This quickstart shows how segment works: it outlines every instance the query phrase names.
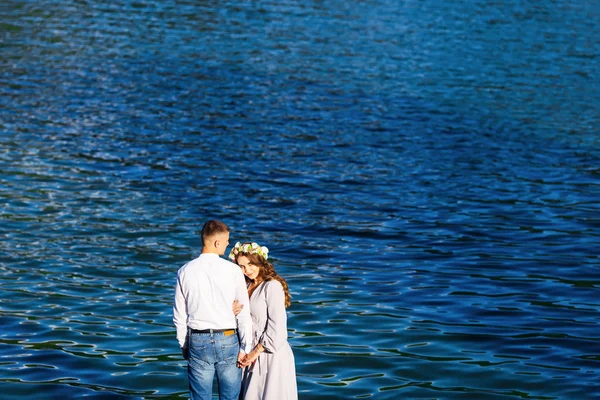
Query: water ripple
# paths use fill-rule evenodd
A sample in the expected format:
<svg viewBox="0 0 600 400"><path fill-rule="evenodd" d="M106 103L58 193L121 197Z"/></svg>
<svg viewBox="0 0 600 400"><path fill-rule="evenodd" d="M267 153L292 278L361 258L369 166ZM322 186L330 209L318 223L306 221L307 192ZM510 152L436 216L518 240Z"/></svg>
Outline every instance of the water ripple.
<svg viewBox="0 0 600 400"><path fill-rule="evenodd" d="M233 241L251 239L269 244L278 270L288 279L294 301L289 310L289 339L296 357L300 398L600 399L598 323L600 246L598 140L600 93L594 78L599 67L598 11L591 3L509 2L500 7L488 2L271 2L110 2L67 0L59 3L6 0L0 11L0 47L0 277L0 378L4 398L63 397L168 399L187 396L186 365L179 354L170 317L175 270L198 253L200 224L214 216L231 225Z"/></svg>

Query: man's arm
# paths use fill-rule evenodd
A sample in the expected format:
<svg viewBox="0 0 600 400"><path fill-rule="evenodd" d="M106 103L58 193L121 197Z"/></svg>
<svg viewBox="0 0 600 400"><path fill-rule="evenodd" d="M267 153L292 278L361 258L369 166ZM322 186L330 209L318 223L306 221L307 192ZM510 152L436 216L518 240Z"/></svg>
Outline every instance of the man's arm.
<svg viewBox="0 0 600 400"><path fill-rule="evenodd" d="M252 322L250 314L250 310L249 299L244 276L238 268L236 278L236 299L242 307L241 311L237 315L236 317L240 342L240 351L246 354L252 350Z"/></svg>
<svg viewBox="0 0 600 400"><path fill-rule="evenodd" d="M186 359L185 355L187 352L187 304L182 290L181 279L180 275L178 274L175 290L175 293L173 307L173 321L177 331L177 339L182 350L182 354Z"/></svg>

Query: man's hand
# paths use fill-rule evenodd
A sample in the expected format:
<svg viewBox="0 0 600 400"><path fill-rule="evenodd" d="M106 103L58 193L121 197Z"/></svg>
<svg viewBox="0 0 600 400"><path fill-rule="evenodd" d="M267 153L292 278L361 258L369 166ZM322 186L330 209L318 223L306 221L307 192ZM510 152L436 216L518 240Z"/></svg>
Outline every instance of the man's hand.
<svg viewBox="0 0 600 400"><path fill-rule="evenodd" d="M240 313L243 308L243 305L238 302L238 300L233 301L232 310L235 316L236 316Z"/></svg>
<svg viewBox="0 0 600 400"><path fill-rule="evenodd" d="M245 352L241 351L238 354L237 362L237 366L238 368L242 368L244 360L245 360L246 356L247 356Z"/></svg>
<svg viewBox="0 0 600 400"><path fill-rule="evenodd" d="M261 353L260 349L255 348L254 350L247 354L241 364L242 367L246 367L252 365L258 358Z"/></svg>
<svg viewBox="0 0 600 400"><path fill-rule="evenodd" d="M188 348L186 347L182 348L181 349L183 358L186 360L188 360L188 354L189 356Z"/></svg>

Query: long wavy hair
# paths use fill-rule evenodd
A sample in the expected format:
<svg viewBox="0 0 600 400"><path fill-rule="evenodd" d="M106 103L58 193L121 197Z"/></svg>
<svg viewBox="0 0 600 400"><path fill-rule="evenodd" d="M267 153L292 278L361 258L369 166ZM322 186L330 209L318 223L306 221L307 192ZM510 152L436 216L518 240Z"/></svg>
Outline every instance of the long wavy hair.
<svg viewBox="0 0 600 400"><path fill-rule="evenodd" d="M292 296L290 295L288 285L285 279L278 275L273 265L261 256L257 254L252 254L243 252L239 252L235 257L235 261L237 264L238 257L243 256L247 257L250 263L259 267L259 272L257 277L264 281L276 280L280 282L282 286L284 291L285 299L284 304L287 309L291 304L291 300ZM250 283L252 282L249 278L245 276L246 282Z"/></svg>

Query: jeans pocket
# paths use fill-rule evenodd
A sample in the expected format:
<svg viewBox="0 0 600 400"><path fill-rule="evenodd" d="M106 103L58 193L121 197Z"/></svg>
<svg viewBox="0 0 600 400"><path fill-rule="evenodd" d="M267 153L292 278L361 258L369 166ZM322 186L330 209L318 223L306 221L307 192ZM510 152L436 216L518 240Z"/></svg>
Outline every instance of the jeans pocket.
<svg viewBox="0 0 600 400"><path fill-rule="evenodd" d="M192 345L189 347L188 360L191 364L201 364L199 365L210 363L212 362L208 358L208 353L206 345Z"/></svg>
<svg viewBox="0 0 600 400"><path fill-rule="evenodd" d="M237 362L237 358L239 351L239 345L236 341L235 343L224 343L221 345L222 357L223 360Z"/></svg>

